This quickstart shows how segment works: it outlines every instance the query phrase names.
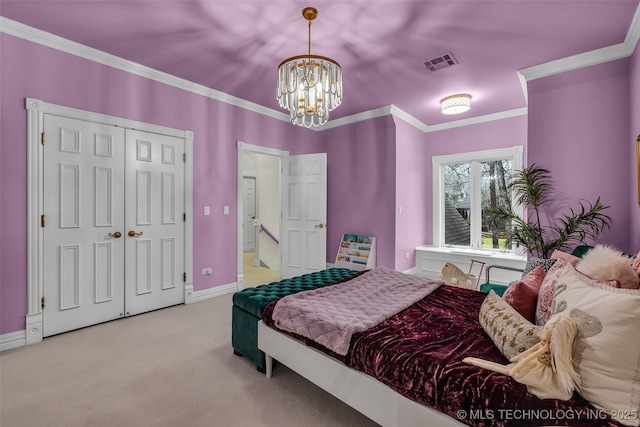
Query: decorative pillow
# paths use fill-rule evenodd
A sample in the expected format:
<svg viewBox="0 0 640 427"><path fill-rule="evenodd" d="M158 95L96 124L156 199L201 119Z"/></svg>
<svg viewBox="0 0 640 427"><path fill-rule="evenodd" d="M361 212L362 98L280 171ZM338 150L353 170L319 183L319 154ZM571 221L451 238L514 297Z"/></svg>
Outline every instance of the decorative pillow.
<svg viewBox="0 0 640 427"><path fill-rule="evenodd" d="M523 317L512 307L491 290L484 300L480 309L479 322L496 346L505 357L509 359L528 349L540 341L537 333L542 329L528 321Z"/></svg>
<svg viewBox="0 0 640 427"><path fill-rule="evenodd" d="M535 322L535 318L536 308L539 290L545 277L544 266L540 264L520 280L512 282L502 296L503 300L505 301L515 309L525 318L530 322Z"/></svg>
<svg viewBox="0 0 640 427"><path fill-rule="evenodd" d="M563 251L559 250L554 250L550 258L555 259L561 259L566 261L570 263L575 266L580 260L580 258L578 257Z"/></svg>
<svg viewBox="0 0 640 427"><path fill-rule="evenodd" d="M608 283L591 279L577 271L570 265L566 265L559 278L553 303L554 307L554 314L569 316L576 321L578 329L578 337L574 350L573 365L580 377L578 392L595 407L603 410L610 414L619 414L618 421L623 424L631 426L640 426L640 344L639 334L640 326L640 291L636 290L615 288Z"/></svg>
<svg viewBox="0 0 640 427"><path fill-rule="evenodd" d="M545 272L548 272L558 259L546 259L533 257L528 259L523 272L523 277L536 267L543 264Z"/></svg>
<svg viewBox="0 0 640 427"><path fill-rule="evenodd" d="M535 315L535 324L543 327L551 316L551 306L559 275L562 273L564 266L568 264L565 260L558 260L555 263L547 273L539 289Z"/></svg>
<svg viewBox="0 0 640 427"><path fill-rule="evenodd" d="M576 267L577 270L595 279L608 281L613 280L617 280L622 288L637 289L640 285L640 279L632 266L632 259L625 255L620 251L610 246L604 245L597 245L592 249L586 253Z"/></svg>
<svg viewBox="0 0 640 427"><path fill-rule="evenodd" d="M633 260L632 263L632 267L640 279L640 251Z"/></svg>

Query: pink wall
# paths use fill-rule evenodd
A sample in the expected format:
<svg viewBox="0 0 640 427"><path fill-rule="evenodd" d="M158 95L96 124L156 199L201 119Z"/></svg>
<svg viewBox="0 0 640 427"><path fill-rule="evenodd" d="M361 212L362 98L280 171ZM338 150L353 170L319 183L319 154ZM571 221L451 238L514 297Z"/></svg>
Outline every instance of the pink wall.
<svg viewBox="0 0 640 427"><path fill-rule="evenodd" d="M604 204L612 207L605 212L615 219L612 229L601 235L599 242L611 244L625 251L631 251L629 195L632 187L632 179L629 143L630 113L629 59L624 59L529 82L529 144L528 163L537 163L551 171L558 193L557 202L547 214L551 217L573 205L578 198L593 202L599 197Z"/></svg>
<svg viewBox="0 0 640 427"><path fill-rule="evenodd" d="M527 119L526 115L467 126L440 131L427 134L427 142L430 148L428 152L428 156L442 155L496 149L517 146L525 146L525 153L527 142Z"/></svg>
<svg viewBox="0 0 640 427"><path fill-rule="evenodd" d="M432 230L432 205L431 201L432 187L431 156L428 152L430 147L427 141L427 134L419 130L400 119L395 119L396 127L396 188L395 213L396 217L395 232L395 268L400 271L405 271L415 267L415 248L431 240ZM410 258L405 258L408 252Z"/></svg>
<svg viewBox="0 0 640 427"><path fill-rule="evenodd" d="M630 223L629 232L630 238L629 247L631 253L637 253L640 249L640 202L638 199L638 187L640 180L636 164L635 141L640 134L640 47L636 46L635 51L631 59L630 70L630 135L629 139L631 147L629 158L631 159L631 180L632 182L630 194Z"/></svg>
<svg viewBox="0 0 640 427"><path fill-rule="evenodd" d="M349 233L375 236L377 243L377 265L395 268L395 222L394 210L395 198L395 126L391 115L366 121L317 133L317 151L327 151L328 163L328 216L327 261L333 264L342 234Z"/></svg>
<svg viewBox="0 0 640 427"><path fill-rule="evenodd" d="M27 303L27 204L26 123L25 96L40 99L46 102L194 132L193 210L194 214L193 271L198 272L205 267L213 267L213 274L209 276L194 275L194 289L199 290L236 282L236 224L237 220L236 169L236 141L241 140L248 143L303 153L315 136L315 132L238 108L13 37L1 34L1 105L2 111L0 135L2 145L0 199L0 293L0 334L24 329ZM211 216L202 216L204 205L211 206ZM230 206L230 215L223 215L224 205Z"/></svg>

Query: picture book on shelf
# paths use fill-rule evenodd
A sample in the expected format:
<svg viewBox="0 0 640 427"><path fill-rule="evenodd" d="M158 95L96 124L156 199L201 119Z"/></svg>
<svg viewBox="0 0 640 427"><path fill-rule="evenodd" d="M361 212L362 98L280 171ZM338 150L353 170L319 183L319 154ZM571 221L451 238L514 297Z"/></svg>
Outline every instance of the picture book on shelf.
<svg viewBox="0 0 640 427"><path fill-rule="evenodd" d="M344 234L343 237L343 242L356 243L358 242L358 236L355 234Z"/></svg>
<svg viewBox="0 0 640 427"><path fill-rule="evenodd" d="M371 244L372 240L372 237L368 236L362 236L354 234L343 234L342 244L347 243Z"/></svg>

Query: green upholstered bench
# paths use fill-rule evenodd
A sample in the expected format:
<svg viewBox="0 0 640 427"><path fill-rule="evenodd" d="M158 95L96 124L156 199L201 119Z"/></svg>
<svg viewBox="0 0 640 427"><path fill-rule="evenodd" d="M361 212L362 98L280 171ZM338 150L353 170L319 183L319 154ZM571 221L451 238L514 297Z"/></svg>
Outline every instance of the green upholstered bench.
<svg viewBox="0 0 640 427"><path fill-rule="evenodd" d="M257 348L257 326L264 310L269 303L288 295L329 285L346 279L358 273L358 271L344 268L332 268L279 281L244 289L233 294L232 321L232 345L235 354L243 356L256 363L258 370L264 373L265 365L265 354Z"/></svg>

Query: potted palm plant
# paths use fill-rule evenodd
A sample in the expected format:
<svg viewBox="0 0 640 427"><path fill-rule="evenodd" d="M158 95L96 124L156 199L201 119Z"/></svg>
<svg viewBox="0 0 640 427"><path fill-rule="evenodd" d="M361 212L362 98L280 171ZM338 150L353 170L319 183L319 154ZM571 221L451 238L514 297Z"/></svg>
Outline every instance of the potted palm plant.
<svg viewBox="0 0 640 427"><path fill-rule="evenodd" d="M554 250L569 249L570 245L584 244L587 239L595 240L606 229L610 229L613 219L602 212L609 207L602 204L599 197L594 203L578 201L579 209L570 208L568 212L552 220L548 224L541 221L544 206L554 200L554 189L550 171L535 164L514 173L511 182L508 186L512 193L516 205L524 207L525 213L523 218L515 212L513 206L489 208L487 213L493 225L507 230L507 245L514 243L525 248L531 255L543 258L548 258Z"/></svg>

